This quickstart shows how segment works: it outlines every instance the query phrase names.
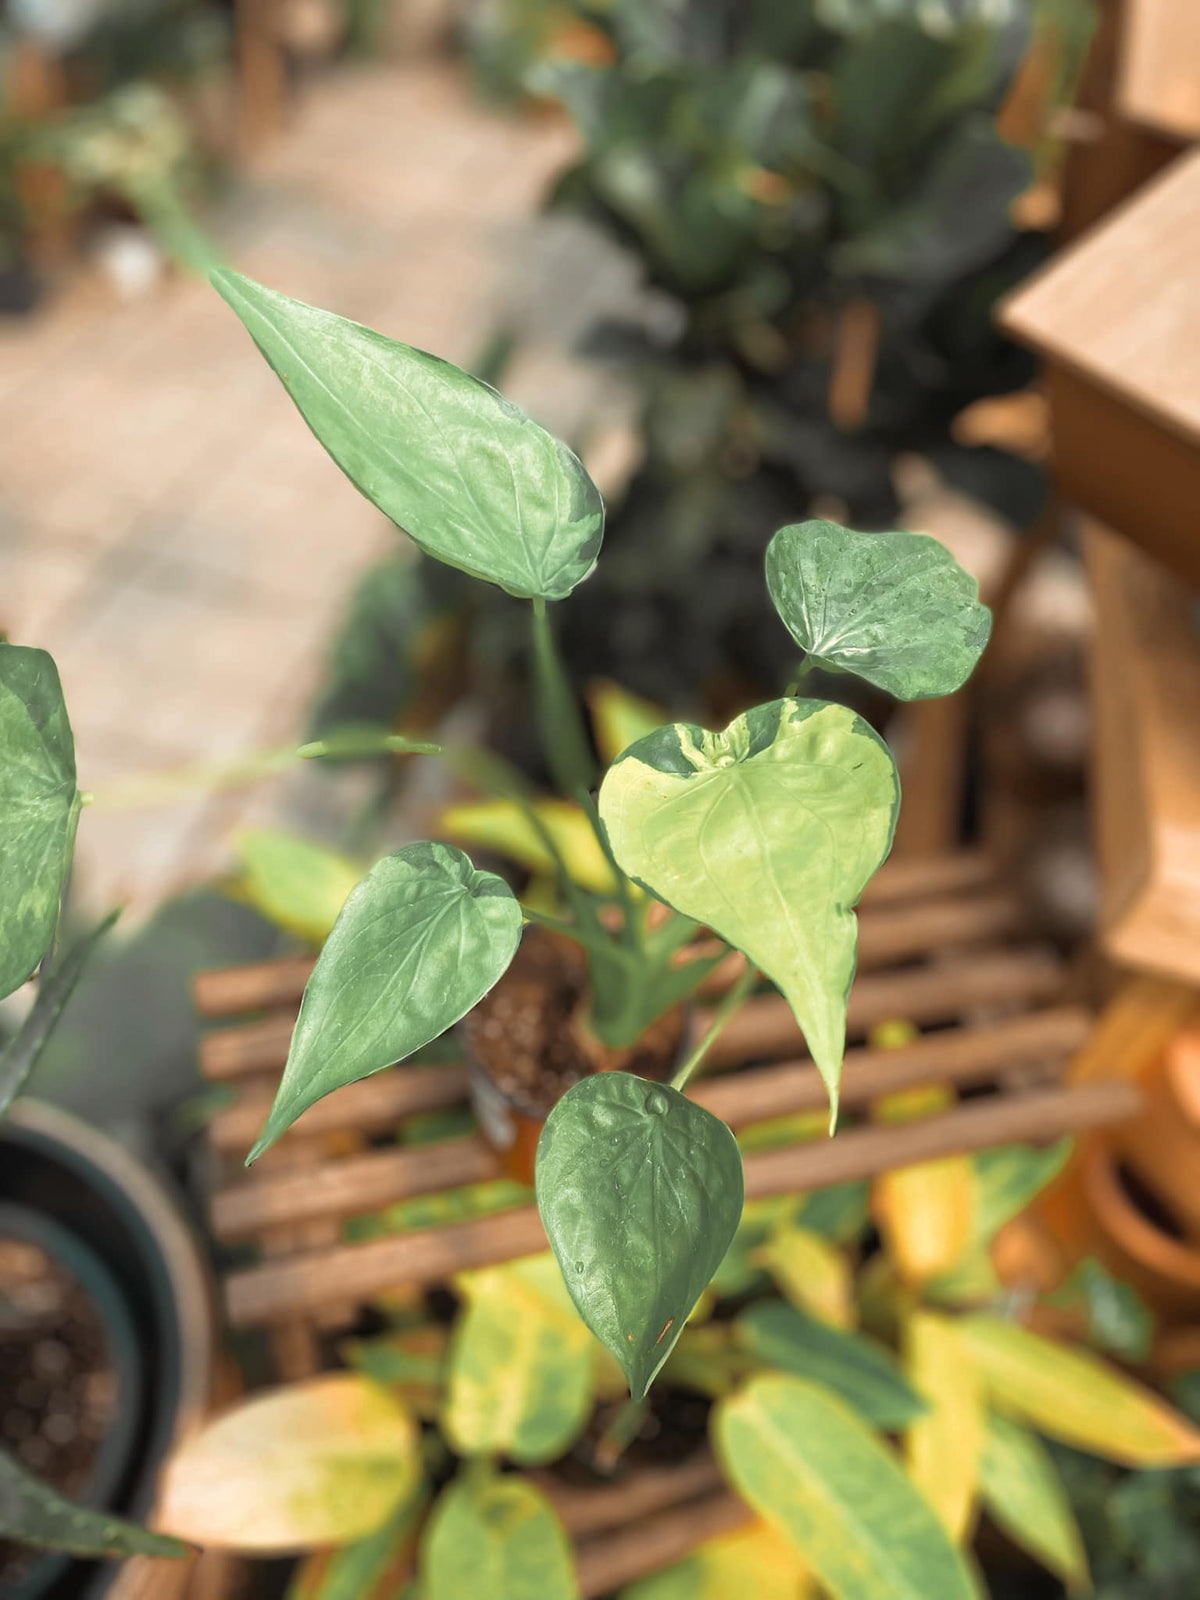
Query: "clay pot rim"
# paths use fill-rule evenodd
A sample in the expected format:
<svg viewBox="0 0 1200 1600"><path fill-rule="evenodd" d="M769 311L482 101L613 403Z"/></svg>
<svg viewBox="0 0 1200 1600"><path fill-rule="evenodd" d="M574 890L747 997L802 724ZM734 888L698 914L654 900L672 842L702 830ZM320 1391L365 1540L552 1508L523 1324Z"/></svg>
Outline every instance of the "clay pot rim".
<svg viewBox="0 0 1200 1600"><path fill-rule="evenodd" d="M1092 1138L1082 1154L1080 1166L1081 1183L1090 1207L1117 1243L1136 1262L1148 1270L1172 1279L1189 1289L1200 1290L1200 1249L1186 1245L1162 1232L1142 1216L1125 1192L1117 1176L1118 1154L1107 1140Z"/></svg>

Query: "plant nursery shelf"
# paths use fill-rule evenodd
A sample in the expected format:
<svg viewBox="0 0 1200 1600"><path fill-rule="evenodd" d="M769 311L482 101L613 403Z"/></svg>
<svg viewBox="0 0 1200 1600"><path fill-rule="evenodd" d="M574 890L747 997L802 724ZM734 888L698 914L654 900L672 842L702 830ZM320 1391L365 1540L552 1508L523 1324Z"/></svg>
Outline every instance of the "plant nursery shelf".
<svg viewBox="0 0 1200 1600"><path fill-rule="evenodd" d="M746 1155L746 1192L751 1199L806 1190L949 1154L1057 1136L1126 1119L1139 1108L1137 1088L1124 1080L1062 1085L1065 1066L1086 1047L1094 1027L1090 1012L1066 1000L1062 963L1024 931L1020 906L980 854L960 854L887 866L873 883L860 912L862 971L850 998L848 1050L842 1084L843 1132ZM224 1285L227 1316L236 1328L267 1328L280 1376L300 1377L320 1364L319 1331L351 1327L364 1306L390 1292L442 1285L462 1270L500 1263L545 1248L545 1234L533 1203L486 1216L350 1244L344 1224L397 1203L498 1177L502 1162L476 1133L414 1146L381 1141L413 1118L468 1101L467 1070L457 1062L401 1066L335 1092L312 1107L248 1175L239 1166L265 1119L312 960L292 959L197 976L194 993L201 1013L228 1025L209 1033L200 1052L205 1076L232 1088L237 1098L210 1123L209 1136L219 1169L229 1174L211 1198L216 1237L240 1248L257 1243L261 1259L230 1271ZM677 1465L635 1469L612 1483L575 1488L548 1473L535 1474L575 1543L581 1594L591 1600L687 1555L703 1540L744 1525L753 1514L725 1485L709 1451L702 1449ZM692 1086L695 1099L737 1129L791 1114L822 1111L826 1093L785 1002L764 994L738 1012L710 1054L713 1075ZM899 1125L873 1124L865 1113L882 1093L932 1083L953 1085L965 1095L952 1109ZM874 1025L900 1017L927 1031L898 1049L862 1042Z"/></svg>
<svg viewBox="0 0 1200 1600"><path fill-rule="evenodd" d="M902 1048L851 1047L847 1055L841 1099L850 1123L883 1092L930 1083L951 1083L973 1095L949 1111L899 1126L876 1126L861 1117L832 1140L812 1140L749 1155L744 1165L750 1198L802 1191L950 1153L1045 1138L1122 1119L1136 1108L1136 1090L1124 1083L1060 1087L1061 1069L1087 1041L1092 1019L1083 1009L1063 1003L1063 971L1055 955L1022 936L1019 905L996 885L984 858L966 854L885 869L860 913L863 969L850 1000L849 1035L859 1040L878 1023L899 1017L931 1031ZM248 1176L232 1176L212 1197L213 1230L225 1242L260 1242L264 1259L227 1275L225 1305L233 1326L326 1326L352 1322L360 1306L389 1291L444 1283L458 1271L497 1263L544 1248L544 1236L533 1204L480 1218L350 1244L341 1237L344 1222L397 1203L501 1176L501 1161L478 1134L415 1146L367 1143L401 1128L408 1119L466 1102L469 1084L462 1064L405 1065L338 1091L315 1105ZM211 1019L254 1012L253 1019L209 1034L200 1053L205 1076L235 1088L237 1099L210 1123L210 1143L230 1169L255 1140L267 1112L311 961L290 960L197 977L198 1008ZM695 1099L736 1128L822 1107L825 1093L786 1004L774 994L752 1000L730 1024L709 1057L716 1075L694 1088Z"/></svg>

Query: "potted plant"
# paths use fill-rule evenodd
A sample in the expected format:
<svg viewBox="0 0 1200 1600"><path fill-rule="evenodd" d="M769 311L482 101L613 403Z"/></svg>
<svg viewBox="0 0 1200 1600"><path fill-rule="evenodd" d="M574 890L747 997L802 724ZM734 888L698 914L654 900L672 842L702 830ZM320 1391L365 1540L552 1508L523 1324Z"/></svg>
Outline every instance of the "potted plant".
<svg viewBox="0 0 1200 1600"><path fill-rule="evenodd" d="M113 1555L179 1556L182 1545L122 1520L149 1510L162 1458L206 1406L211 1364L207 1279L195 1247L156 1180L112 1141L62 1113L26 1100L15 1106L84 967L116 915L58 951L60 909L81 801L75 786L73 743L53 662L42 652L0 642L0 888L4 905L0 945L0 993L9 994L41 967L37 993L24 1021L0 1053L0 1296L4 1359L0 1429L0 1583L13 1600L120 1595L120 1577L94 1560Z"/></svg>

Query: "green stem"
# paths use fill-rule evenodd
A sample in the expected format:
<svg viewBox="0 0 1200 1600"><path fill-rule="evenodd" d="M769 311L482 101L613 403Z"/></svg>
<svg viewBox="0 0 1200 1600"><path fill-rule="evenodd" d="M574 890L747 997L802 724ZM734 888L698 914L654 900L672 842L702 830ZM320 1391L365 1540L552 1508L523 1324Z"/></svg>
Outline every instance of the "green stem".
<svg viewBox="0 0 1200 1600"><path fill-rule="evenodd" d="M649 1402L646 1398L635 1400L631 1398L626 1400L602 1434L595 1447L593 1460L596 1470L604 1474L611 1474L622 1456L639 1434L649 1413Z"/></svg>
<svg viewBox="0 0 1200 1600"><path fill-rule="evenodd" d="M161 772L141 774L97 786L90 794L90 803L113 810L138 809L162 804L191 789L217 790L235 788L284 772L297 761L319 759L352 759L384 754L443 754L441 746L395 734L357 730L340 737L336 734L327 739L255 753L222 763L195 762Z"/></svg>
<svg viewBox="0 0 1200 1600"><path fill-rule="evenodd" d="M590 791L595 775L590 746L578 702L567 676L543 599L536 596L532 602L532 643L535 674L535 695L540 733L545 756L556 785L564 796L573 796L579 791Z"/></svg>
<svg viewBox="0 0 1200 1600"><path fill-rule="evenodd" d="M816 664L812 657L806 656L800 664L787 689L787 696L791 698L797 696L804 683L816 671Z"/></svg>
<svg viewBox="0 0 1200 1600"><path fill-rule="evenodd" d="M718 1006L708 1030L693 1051L677 1070L670 1082L670 1087L682 1092L686 1084L699 1068L708 1052L736 1013L750 996L759 977L757 969L749 963L744 972L726 994Z"/></svg>

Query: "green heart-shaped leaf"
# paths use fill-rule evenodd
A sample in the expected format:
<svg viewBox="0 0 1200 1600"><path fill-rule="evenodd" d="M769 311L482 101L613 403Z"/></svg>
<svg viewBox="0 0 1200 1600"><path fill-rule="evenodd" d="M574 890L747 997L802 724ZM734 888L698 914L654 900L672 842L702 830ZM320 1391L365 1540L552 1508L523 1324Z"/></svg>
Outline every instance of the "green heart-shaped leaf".
<svg viewBox="0 0 1200 1600"><path fill-rule="evenodd" d="M868 1420L889 1431L904 1428L926 1413L929 1408L903 1375L888 1350L869 1337L830 1326L781 1301L772 1299L757 1302L736 1318L734 1328L737 1346L760 1361L823 1384Z"/></svg>
<svg viewBox="0 0 1200 1600"><path fill-rule="evenodd" d="M719 1404L714 1439L725 1471L738 1494L787 1537L834 1600L973 1600L977 1592L965 1564L932 1510L905 1474L897 1458L854 1412L819 1386L793 1377L764 1376L754 1379L736 1396Z"/></svg>
<svg viewBox="0 0 1200 1600"><path fill-rule="evenodd" d="M8 995L28 979L40 963L53 938L72 851L78 801L73 739L55 663L45 651L0 642L0 999Z"/></svg>
<svg viewBox="0 0 1200 1600"><path fill-rule="evenodd" d="M490 387L439 358L386 338L356 323L297 301L223 268L212 274L212 283L245 325L320 442L359 490L431 556L521 597L564 598L592 571L602 542L604 513L600 494L573 452Z"/></svg>
<svg viewBox="0 0 1200 1600"><path fill-rule="evenodd" d="M616 858L625 871L678 911L714 929L774 980L790 1002L835 1107L845 1036L846 1000L856 966L857 926L852 907L890 849L899 801L898 778L887 746L863 720L844 707L813 700L781 700L750 710L718 734L685 724L668 725L631 746L606 774L598 803Z"/></svg>
<svg viewBox="0 0 1200 1600"><path fill-rule="evenodd" d="M420 1591L425 1600L464 1600L468 1596L493 1597L497 1600L578 1600L579 1591L570 1543L549 1502L530 1483L517 1476L488 1476L456 1479L440 1496L429 1522L422 1546L420 1566Z"/></svg>
<svg viewBox="0 0 1200 1600"><path fill-rule="evenodd" d="M488 992L508 968L520 940L522 912L509 887L497 875L476 871L468 856L448 845L418 842L381 859L351 892L319 957L304 994L284 1073L267 1123L248 1159L254 1161L312 1104L332 1091L401 1061L451 1027Z"/></svg>
<svg viewBox="0 0 1200 1600"><path fill-rule="evenodd" d="M672 1088L615 1071L585 1079L569 1091L552 1110L539 1142L535 1177L539 1211L571 1297L582 1318L622 1366L635 1399L643 1396L680 1336L688 1315L724 1257L741 1215L744 1193L741 1157L729 1127Z"/></svg>
<svg viewBox="0 0 1200 1600"><path fill-rule="evenodd" d="M951 694L967 680L986 644L991 630L991 612L978 600L978 585L937 539L913 532L860 533L829 522L816 520L780 528L769 544L766 559L767 584L778 613L807 658L824 667L851 672L900 699L913 700Z"/></svg>

